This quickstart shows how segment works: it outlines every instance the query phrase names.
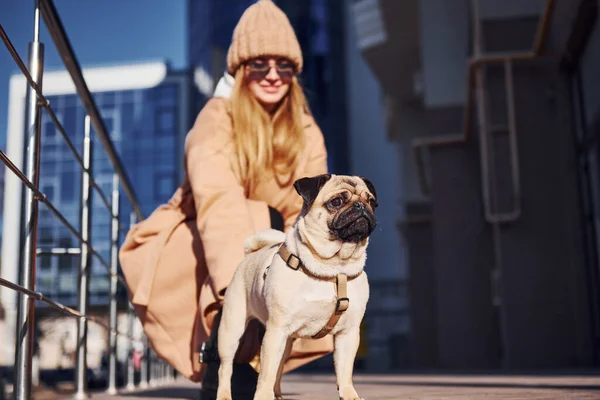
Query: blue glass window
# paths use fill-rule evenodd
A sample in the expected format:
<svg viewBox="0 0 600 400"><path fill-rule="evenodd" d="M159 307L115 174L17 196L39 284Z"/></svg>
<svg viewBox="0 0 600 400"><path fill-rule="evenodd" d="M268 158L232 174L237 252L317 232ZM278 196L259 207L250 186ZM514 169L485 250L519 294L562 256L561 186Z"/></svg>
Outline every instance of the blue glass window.
<svg viewBox="0 0 600 400"><path fill-rule="evenodd" d="M102 97L102 106L107 107L111 107L115 105L116 96L115 92L105 92Z"/></svg>
<svg viewBox="0 0 600 400"><path fill-rule="evenodd" d="M43 138L47 138L48 139L57 137L56 136L56 128L53 122L50 118L46 119L45 118L42 128L42 134Z"/></svg>
<svg viewBox="0 0 600 400"><path fill-rule="evenodd" d="M75 192L76 186L76 182L78 182L78 178L75 172L71 170L66 170L61 172L61 180L60 184L61 188L61 202L72 202L76 200L76 196Z"/></svg>
<svg viewBox="0 0 600 400"><path fill-rule="evenodd" d="M53 229L48 226L44 226L46 227L41 227L39 231L39 236L38 240L40 244L44 244L48 245L53 243Z"/></svg>
<svg viewBox="0 0 600 400"><path fill-rule="evenodd" d="M175 183L174 174L170 173L159 172L155 174L154 197L154 202L163 202L167 200L171 197L175 190L174 185Z"/></svg>
<svg viewBox="0 0 600 400"><path fill-rule="evenodd" d="M177 87L172 84L167 84L159 86L155 90L154 95L157 105L162 106L172 106L176 103L177 99Z"/></svg>
<svg viewBox="0 0 600 400"><path fill-rule="evenodd" d="M52 257L50 256L39 256L38 258L40 270L47 271L51 269L52 265Z"/></svg>
<svg viewBox="0 0 600 400"><path fill-rule="evenodd" d="M55 200L54 187L53 185L43 185L42 188L42 193L45 194L47 199L51 201Z"/></svg>
<svg viewBox="0 0 600 400"><path fill-rule="evenodd" d="M134 127L134 104L129 102L130 103L125 103L121 105L121 126L122 134L126 137L130 137L132 131Z"/></svg>
<svg viewBox="0 0 600 400"><path fill-rule="evenodd" d="M77 136L77 113L78 109L75 107L67 107L63 109L63 116L62 123L66 133L68 137L72 140Z"/></svg>
<svg viewBox="0 0 600 400"><path fill-rule="evenodd" d="M175 112L173 108L159 108L155 115L155 130L158 135L173 135L176 127Z"/></svg>

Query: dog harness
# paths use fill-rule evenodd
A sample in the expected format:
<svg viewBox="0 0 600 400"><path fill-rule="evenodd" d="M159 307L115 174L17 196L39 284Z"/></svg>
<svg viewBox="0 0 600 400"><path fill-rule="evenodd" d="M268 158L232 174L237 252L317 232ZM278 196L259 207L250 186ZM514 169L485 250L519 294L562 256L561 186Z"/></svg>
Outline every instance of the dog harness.
<svg viewBox="0 0 600 400"><path fill-rule="evenodd" d="M324 327L316 334L311 337L314 339L318 339L322 338L331 332L343 314L349 307L350 301L347 294L347 281L352 280L359 276L362 272L355 276L349 279L346 274L340 273L334 278L325 278L317 276L308 270L305 267L299 257L288 250L284 243L282 244L278 251L279 256L281 257L288 267L296 271L301 270L306 274L317 279L329 281L334 283L336 288L336 304L334 312Z"/></svg>

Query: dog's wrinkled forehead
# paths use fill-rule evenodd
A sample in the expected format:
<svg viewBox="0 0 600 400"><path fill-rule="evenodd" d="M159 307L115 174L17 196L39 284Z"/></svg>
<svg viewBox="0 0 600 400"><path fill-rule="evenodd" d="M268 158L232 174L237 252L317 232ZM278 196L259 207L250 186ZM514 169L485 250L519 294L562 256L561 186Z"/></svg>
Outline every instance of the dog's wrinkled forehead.
<svg viewBox="0 0 600 400"><path fill-rule="evenodd" d="M310 208L316 199L321 199L326 201L331 197L344 191L361 196L368 200L371 196L375 201L377 197L374 185L368 179L358 176L335 175L324 174L312 177L305 177L297 180L294 184L295 189L303 199L304 203L303 210Z"/></svg>
<svg viewBox="0 0 600 400"><path fill-rule="evenodd" d="M340 176L327 182L322 189L319 197L321 197L326 200L337 195L342 191L346 191L350 193L365 197L368 194L375 196L371 191L363 179L353 176Z"/></svg>

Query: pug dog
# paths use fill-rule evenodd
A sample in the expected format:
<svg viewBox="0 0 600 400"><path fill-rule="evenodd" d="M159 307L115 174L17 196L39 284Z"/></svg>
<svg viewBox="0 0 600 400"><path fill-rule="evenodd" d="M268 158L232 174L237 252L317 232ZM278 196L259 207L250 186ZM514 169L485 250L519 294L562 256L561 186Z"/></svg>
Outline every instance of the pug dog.
<svg viewBox="0 0 600 400"><path fill-rule="evenodd" d="M247 323L254 318L265 324L266 329L260 352L260 365L255 400L282 399L280 382L284 363L296 338L320 338L330 334L334 336L334 358L339 398L343 400L361 400L353 385L353 366L360 339L359 328L364 315L369 295L369 283L364 269L369 238L376 225L374 210L377 206L377 198L374 186L367 178L326 174L313 177L306 177L295 181L294 187L303 200L303 208L291 229L286 233L270 229L248 238L245 243L245 257L238 267L225 293L222 317L218 333L218 350L220 361L217 400L231 400L231 380L234 357Z"/></svg>

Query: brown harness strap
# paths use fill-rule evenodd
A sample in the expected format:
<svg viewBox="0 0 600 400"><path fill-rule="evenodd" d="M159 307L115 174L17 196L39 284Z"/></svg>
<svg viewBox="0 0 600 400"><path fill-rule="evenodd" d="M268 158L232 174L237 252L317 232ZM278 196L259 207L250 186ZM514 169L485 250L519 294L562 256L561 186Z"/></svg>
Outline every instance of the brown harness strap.
<svg viewBox="0 0 600 400"><path fill-rule="evenodd" d="M306 274L321 280L324 280L334 282L336 286L336 307L331 317L324 327L316 334L311 338L318 339L322 338L331 332L343 314L349 307L350 302L347 293L347 284L348 278L346 274L340 273L334 278L324 278L316 276L306 269L299 257L289 251L285 245L280 246L278 253L288 267L296 271L302 269ZM352 277L350 280L354 279L356 277Z"/></svg>
<svg viewBox="0 0 600 400"><path fill-rule="evenodd" d="M347 278L346 274L341 273L336 276L336 307L332 315L329 320L323 328L315 335L311 338L319 339L325 336L331 332L336 325L343 313L348 309L349 305L349 299L347 296Z"/></svg>

